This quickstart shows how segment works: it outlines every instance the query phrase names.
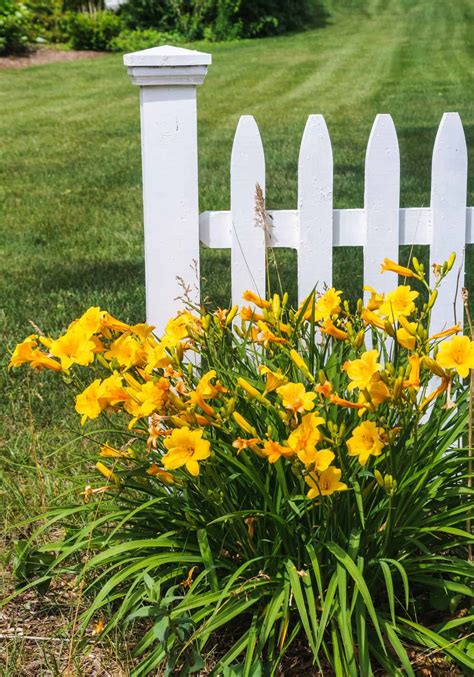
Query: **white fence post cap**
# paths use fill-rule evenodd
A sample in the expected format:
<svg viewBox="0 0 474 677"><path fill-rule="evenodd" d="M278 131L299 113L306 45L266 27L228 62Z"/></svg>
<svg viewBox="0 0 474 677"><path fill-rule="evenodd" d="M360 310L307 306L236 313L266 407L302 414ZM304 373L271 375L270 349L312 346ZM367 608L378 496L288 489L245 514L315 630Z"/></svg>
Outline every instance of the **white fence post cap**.
<svg viewBox="0 0 474 677"><path fill-rule="evenodd" d="M201 85L207 73L208 66L212 61L212 54L165 45L158 47L142 50L124 55L123 61L134 84L142 86L171 85Z"/></svg>

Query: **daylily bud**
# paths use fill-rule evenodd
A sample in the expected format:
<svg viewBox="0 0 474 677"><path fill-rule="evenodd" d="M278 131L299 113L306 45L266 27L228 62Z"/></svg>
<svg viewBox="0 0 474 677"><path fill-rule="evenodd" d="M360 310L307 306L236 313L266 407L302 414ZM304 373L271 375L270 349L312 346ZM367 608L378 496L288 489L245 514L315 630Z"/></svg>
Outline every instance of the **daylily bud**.
<svg viewBox="0 0 474 677"><path fill-rule="evenodd" d="M265 404L269 404L269 400L263 396L260 392L243 378L239 377L237 380L238 385L250 396Z"/></svg>
<svg viewBox="0 0 474 677"><path fill-rule="evenodd" d="M395 381L393 389L393 398L398 400L401 396L403 389L403 379L402 377L398 377Z"/></svg>
<svg viewBox="0 0 474 677"><path fill-rule="evenodd" d="M235 421L240 428L246 432L254 437L258 437L257 431L255 429L242 415L235 411L234 411L232 415Z"/></svg>
<svg viewBox="0 0 474 677"><path fill-rule="evenodd" d="M226 318L225 324L228 326L233 320L238 311L238 305L234 305L230 310Z"/></svg>
<svg viewBox="0 0 474 677"><path fill-rule="evenodd" d="M392 324L388 319L384 323L384 328L387 334L393 338L397 337L396 336L395 330Z"/></svg>
<svg viewBox="0 0 474 677"><path fill-rule="evenodd" d="M449 272L452 268L455 262L456 258L456 253L454 252L452 252L447 261L447 268L446 272Z"/></svg>
<svg viewBox="0 0 474 677"><path fill-rule="evenodd" d="M365 334L364 330L361 330L356 336L354 342L354 346L357 350L358 349L362 346L364 342Z"/></svg>
<svg viewBox="0 0 474 677"><path fill-rule="evenodd" d="M234 398L230 398L227 403L225 409L227 416L231 415L234 411L235 409L236 399Z"/></svg>
<svg viewBox="0 0 474 677"><path fill-rule="evenodd" d="M272 309L275 316L278 319L280 315L281 309L281 303L280 298L278 294L274 294L273 296L272 303Z"/></svg>
<svg viewBox="0 0 474 677"><path fill-rule="evenodd" d="M203 316L201 321L204 331L208 331L208 330L210 326L211 316L208 314L207 314Z"/></svg>
<svg viewBox="0 0 474 677"><path fill-rule="evenodd" d="M384 488L384 480L382 475L380 471L376 469L374 471L374 475L377 482L381 488Z"/></svg>
<svg viewBox="0 0 474 677"><path fill-rule="evenodd" d="M320 369L318 373L318 378L321 385L324 385L327 380L324 370Z"/></svg>
<svg viewBox="0 0 474 677"><path fill-rule="evenodd" d="M310 372L308 367L303 359L296 350L292 349L290 352L290 357L293 362L302 373L309 379L314 381L314 378Z"/></svg>
<svg viewBox="0 0 474 677"><path fill-rule="evenodd" d="M288 302L288 294L286 291L283 295L282 300L282 309L283 309L287 306Z"/></svg>
<svg viewBox="0 0 474 677"><path fill-rule="evenodd" d="M437 299L438 295L438 291L436 290L437 289L433 290L430 296L427 304L429 309L431 309L435 303Z"/></svg>
<svg viewBox="0 0 474 677"><path fill-rule="evenodd" d="M446 378L446 374L442 368L438 365L436 361L429 357L425 355L422 359L424 365L434 374L442 378Z"/></svg>

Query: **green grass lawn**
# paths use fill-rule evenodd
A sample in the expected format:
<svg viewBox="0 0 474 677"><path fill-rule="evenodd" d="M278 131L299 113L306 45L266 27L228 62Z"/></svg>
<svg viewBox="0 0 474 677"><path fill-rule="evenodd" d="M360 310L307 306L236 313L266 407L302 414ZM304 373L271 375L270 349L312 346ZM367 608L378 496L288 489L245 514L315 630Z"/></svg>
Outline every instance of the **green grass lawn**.
<svg viewBox="0 0 474 677"><path fill-rule="evenodd" d="M326 28L288 37L206 46L213 56L213 64L198 94L201 210L229 208L229 164L232 141L239 114L255 114L263 137L267 166L267 201L270 208L294 208L296 200L296 169L299 145L307 114L324 113L332 136L335 164L335 206L360 207L363 201L363 166L366 144L375 114L391 112L397 128L401 151L401 206L429 205L431 154L437 128L443 111L459 111L464 123L471 160L468 204L474 204L474 8L471 0L357 0L332 3L346 9L333 11ZM126 320L142 321L145 315L138 88L132 86L118 54L104 58L0 72L0 259L0 327L5 365L8 348L31 331L30 319L47 332L56 332L91 304L106 308ZM6 374L3 369L0 376L2 408L1 463L5 540L15 520L35 514L40 507L67 492L71 473L82 473L88 479L86 457L95 451L77 436L77 418L66 411L62 389L47 375ZM229 253L203 251L204 292L218 304L229 300ZM360 286L361 257L337 251L336 282L345 284L343 269L351 261L351 286ZM279 258L289 288L294 283L294 256L284 252Z"/></svg>

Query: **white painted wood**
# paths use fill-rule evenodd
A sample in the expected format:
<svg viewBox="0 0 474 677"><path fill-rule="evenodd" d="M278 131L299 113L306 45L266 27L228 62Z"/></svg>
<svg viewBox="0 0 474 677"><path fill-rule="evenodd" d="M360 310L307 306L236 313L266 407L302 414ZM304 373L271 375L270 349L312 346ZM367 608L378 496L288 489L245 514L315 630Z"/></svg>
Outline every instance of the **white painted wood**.
<svg viewBox="0 0 474 677"><path fill-rule="evenodd" d="M453 324L457 321L462 323L463 309L460 291L464 283L464 252L466 237L467 159L467 150L464 132L459 114L455 113L444 113L437 134L434 146L432 165L431 200L432 219L433 223L430 256L430 264L436 263L441 264L448 258L451 252L456 252L457 257L453 272L445 279L440 288L435 312L432 318L431 329L433 333ZM456 296L456 284L458 272L460 281L458 292ZM432 285L435 282L432 267L430 271Z"/></svg>
<svg viewBox="0 0 474 677"><path fill-rule="evenodd" d="M399 230L400 162L398 143L395 127L391 116L386 114L378 114L375 119L368 142L365 164L365 196L364 201L367 223L364 250L364 283L382 292L388 292L396 282L391 275L380 275L380 266L385 257L398 262ZM367 298L371 295L366 293Z"/></svg>
<svg viewBox="0 0 474 677"><path fill-rule="evenodd" d="M263 147L259 131L253 116L244 115L240 118L233 143L231 162L231 203L232 225L231 274L232 290L232 303L241 305L242 301L242 293L246 290L250 290L265 298L265 229L257 223L256 212L256 185L260 185L265 195L265 164Z"/></svg>
<svg viewBox="0 0 474 677"><path fill-rule="evenodd" d="M155 326L158 334L162 333L169 318L184 306L182 282L189 290L189 300L199 304L199 224L197 144L196 84L203 81L211 56L203 53L168 47L161 47L124 56L124 63L133 70L132 81L140 85L141 134L145 244L146 306L147 322ZM170 74L170 67L176 67L175 75Z"/></svg>
<svg viewBox="0 0 474 677"><path fill-rule="evenodd" d="M332 286L333 212L333 160L331 143L326 123L322 115L310 115L306 124L300 149L298 168L298 201L299 223L297 248L298 254L298 293L299 303L304 300L317 284L320 290L324 284Z"/></svg>
<svg viewBox="0 0 474 677"><path fill-rule="evenodd" d="M333 246L364 246L366 221L364 209L347 209L341 210L335 209L332 214L333 240ZM400 245L409 245L413 244L430 245L432 238L431 208L400 208L399 213ZM230 211L207 211L200 214L200 238L202 243L209 248L231 248L232 219ZM270 242L272 247L298 248L299 214L297 210L269 210L269 215L273 226L271 232ZM474 243L474 208L470 207L466 209L467 226L466 243Z"/></svg>
<svg viewBox="0 0 474 677"><path fill-rule="evenodd" d="M123 61L125 66L137 66L144 67L151 66L155 67L170 66L189 66L210 65L212 61L212 54L166 45L151 48L130 53L124 55Z"/></svg>

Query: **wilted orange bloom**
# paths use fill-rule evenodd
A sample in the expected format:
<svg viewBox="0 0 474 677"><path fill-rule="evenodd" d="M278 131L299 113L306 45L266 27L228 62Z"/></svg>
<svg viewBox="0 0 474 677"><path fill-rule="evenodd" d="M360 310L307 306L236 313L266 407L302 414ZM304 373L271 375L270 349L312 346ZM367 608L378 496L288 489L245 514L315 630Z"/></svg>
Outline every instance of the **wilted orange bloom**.
<svg viewBox="0 0 474 677"><path fill-rule="evenodd" d="M259 438L255 437L246 439L239 437L234 440L232 444L233 448L237 449L237 454L239 454L246 449L252 447L256 444L260 442Z"/></svg>
<svg viewBox="0 0 474 677"><path fill-rule="evenodd" d="M338 340L344 340L348 338L348 333L340 329L335 326L332 320L328 319L329 320L325 320L321 327L321 331L325 334L329 335Z"/></svg>
<svg viewBox="0 0 474 677"><path fill-rule="evenodd" d="M410 269L406 267L402 266L387 258L385 258L381 266L381 273L387 272L387 271L396 273L401 276L406 277L420 277Z"/></svg>
<svg viewBox="0 0 474 677"><path fill-rule="evenodd" d="M435 340L447 337L460 332L461 330L462 332L462 327L458 324L456 324L456 325L435 334L430 337L429 340Z"/></svg>
<svg viewBox="0 0 474 677"><path fill-rule="evenodd" d="M366 405L362 403L358 403L347 400L340 397L332 393L329 398L331 403L340 406L356 409L363 409Z"/></svg>
<svg viewBox="0 0 474 677"><path fill-rule="evenodd" d="M332 392L332 386L330 382L326 380L324 384L320 384L316 385L315 389L317 393L318 393L324 396L322 397L328 398L331 396Z"/></svg>
<svg viewBox="0 0 474 677"><path fill-rule="evenodd" d="M87 503L92 496L106 492L115 488L113 485L108 485L96 488L89 485L87 485L84 490L80 495L84 496L84 502Z"/></svg>
<svg viewBox="0 0 474 677"><path fill-rule="evenodd" d="M450 383L450 379L442 379L441 384L424 399L420 405L421 410L425 408L429 403L441 394L447 390Z"/></svg>
<svg viewBox="0 0 474 677"><path fill-rule="evenodd" d="M262 449L262 453L268 458L269 463L273 464L277 462L281 457L289 457L294 455L294 451L290 447L285 447L277 442L270 440L265 442Z"/></svg>
<svg viewBox="0 0 474 677"><path fill-rule="evenodd" d="M240 316L243 321L255 321L253 322L264 320L264 316L256 312L254 308L248 307L242 307L240 310Z"/></svg>
<svg viewBox="0 0 474 677"><path fill-rule="evenodd" d="M259 344L264 344L264 345L269 343L284 344L288 342L287 339L278 336L272 332L270 328L266 323L262 321L257 321L257 327L252 327L251 334L252 341Z"/></svg>
<svg viewBox="0 0 474 677"><path fill-rule="evenodd" d="M172 474L164 470L154 463L152 463L150 467L145 471L149 475L155 477L167 485L171 485L175 483L175 479Z"/></svg>
<svg viewBox="0 0 474 677"><path fill-rule="evenodd" d="M265 375L266 379L265 393L273 392L275 390L280 386L287 382L288 378L282 374L281 370L273 371L268 367L260 364L259 368L259 372L261 375Z"/></svg>
<svg viewBox="0 0 474 677"><path fill-rule="evenodd" d="M364 291L370 292L371 296L367 304L367 308L370 312L376 310L380 307L384 300L384 294L380 294L374 289L370 286L366 285L363 287Z"/></svg>
<svg viewBox="0 0 474 677"><path fill-rule="evenodd" d="M261 308L268 308L271 306L271 302L264 299L255 293L251 291L247 290L242 295L243 299L252 303Z"/></svg>
<svg viewBox="0 0 474 677"><path fill-rule="evenodd" d="M385 322L375 313L367 308L364 308L362 311L361 316L364 322L373 326L380 329L385 330Z"/></svg>

